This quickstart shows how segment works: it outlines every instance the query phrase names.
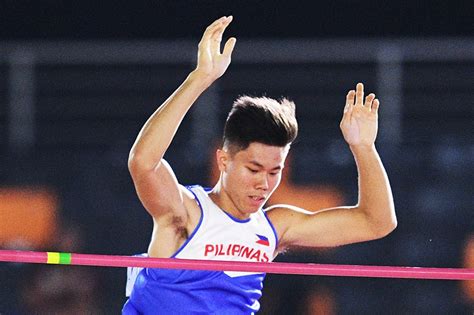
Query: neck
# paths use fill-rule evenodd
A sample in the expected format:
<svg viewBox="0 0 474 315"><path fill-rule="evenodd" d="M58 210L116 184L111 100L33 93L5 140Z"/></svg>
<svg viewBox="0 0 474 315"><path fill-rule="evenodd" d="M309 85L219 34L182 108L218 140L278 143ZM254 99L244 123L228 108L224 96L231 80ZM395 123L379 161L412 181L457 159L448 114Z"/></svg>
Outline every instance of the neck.
<svg viewBox="0 0 474 315"><path fill-rule="evenodd" d="M232 216L240 220L244 220L249 218L250 214L243 213L239 211L237 207L232 200L223 187L220 179L208 195L213 202L221 209Z"/></svg>

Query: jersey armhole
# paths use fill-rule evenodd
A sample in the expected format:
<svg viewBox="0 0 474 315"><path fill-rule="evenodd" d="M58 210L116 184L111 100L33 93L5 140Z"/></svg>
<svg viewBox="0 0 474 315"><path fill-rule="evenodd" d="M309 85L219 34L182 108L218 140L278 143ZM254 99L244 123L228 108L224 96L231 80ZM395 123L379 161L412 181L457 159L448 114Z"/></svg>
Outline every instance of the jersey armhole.
<svg viewBox="0 0 474 315"><path fill-rule="evenodd" d="M195 186L185 186L186 189L192 193L200 209L201 213L200 219L197 225L191 234L186 240L180 247L170 258L176 258L176 257L185 247L191 240L197 232L199 229L202 223L204 215L204 213L201 202L200 201L196 194L192 189L193 187L197 187L197 185Z"/></svg>
<svg viewBox="0 0 474 315"><path fill-rule="evenodd" d="M275 237L275 248L274 250L276 254L278 247L279 243L279 239L275 228L273 224L269 218L266 212L262 208L261 212L262 211L273 232Z"/></svg>

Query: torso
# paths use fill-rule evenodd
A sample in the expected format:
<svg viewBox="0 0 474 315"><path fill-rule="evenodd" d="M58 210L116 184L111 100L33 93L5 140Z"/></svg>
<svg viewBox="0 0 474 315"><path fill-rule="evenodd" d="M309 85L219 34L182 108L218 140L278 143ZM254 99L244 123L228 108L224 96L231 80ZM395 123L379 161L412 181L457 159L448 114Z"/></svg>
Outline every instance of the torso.
<svg viewBox="0 0 474 315"><path fill-rule="evenodd" d="M258 311L264 273L250 272L144 269L132 268L134 276L128 279L128 287L133 286L129 304L144 313L156 313L158 308L162 314L183 313L195 314L198 309L203 314L221 314L225 313L240 314L252 314ZM273 259L278 240L272 224L262 210L252 214L245 220L238 220L232 217L222 210L209 198L208 193L201 186L188 187L199 210L199 219L192 230L187 232L187 239L173 245L177 247L172 253L171 247L166 248L169 257L186 259L224 260L233 261L266 262ZM173 238L172 228L160 230L158 225L153 237L169 236L168 240ZM153 239L150 251L156 250L160 254L165 254L159 248L166 240ZM177 296L180 296L178 305L175 301ZM215 299L225 295L226 299Z"/></svg>
<svg viewBox="0 0 474 315"><path fill-rule="evenodd" d="M190 207L189 221L185 224L178 218L170 218L166 220L171 223L167 226L159 225L155 226L148 253L150 257L168 257L200 259L267 261L273 260L277 242L277 235L271 223L262 210L252 214L245 220L240 220L231 216L218 207L208 196L208 192L199 186L193 186L188 189L193 197ZM244 253L237 251L239 246L254 247L255 251L248 250ZM270 246L259 246L263 243L268 242ZM215 246L214 255L210 247ZM186 244L184 252L181 248ZM243 260L242 255L247 257ZM235 245L235 247L225 247Z"/></svg>
<svg viewBox="0 0 474 315"><path fill-rule="evenodd" d="M201 219L195 230L174 256L180 258L215 260L229 260L244 261L267 262L272 260L277 246L277 237L272 225L262 210L252 214L246 219L240 220L223 211L208 197L208 193L200 186L195 186L190 189L199 201L202 211Z"/></svg>

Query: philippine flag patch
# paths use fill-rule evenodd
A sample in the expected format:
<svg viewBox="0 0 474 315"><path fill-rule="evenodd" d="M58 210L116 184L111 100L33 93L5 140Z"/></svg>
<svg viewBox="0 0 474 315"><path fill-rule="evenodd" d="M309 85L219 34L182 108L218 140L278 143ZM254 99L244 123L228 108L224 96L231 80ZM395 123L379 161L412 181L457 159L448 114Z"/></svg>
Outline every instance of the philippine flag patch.
<svg viewBox="0 0 474 315"><path fill-rule="evenodd" d="M262 235L256 234L256 235L258 238L259 239L255 242L258 244L265 245L263 246L268 246L270 245L269 242L268 238Z"/></svg>

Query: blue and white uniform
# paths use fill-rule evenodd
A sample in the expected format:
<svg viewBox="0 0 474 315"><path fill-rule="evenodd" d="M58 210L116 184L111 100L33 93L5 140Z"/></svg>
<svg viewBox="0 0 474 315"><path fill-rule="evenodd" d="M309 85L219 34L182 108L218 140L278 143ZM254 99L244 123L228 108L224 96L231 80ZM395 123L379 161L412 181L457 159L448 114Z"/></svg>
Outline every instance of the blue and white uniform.
<svg viewBox="0 0 474 315"><path fill-rule="evenodd" d="M253 314L259 310L260 305L258 301L262 293L264 273L179 270L148 268L134 268L129 270L127 285L130 297L123 309L123 314ZM249 219L241 220L233 217L218 207L208 196L208 192L198 185L187 187L193 194L201 209L201 218L196 228L185 242L172 257L180 259L195 259L237 261L260 262L268 262L272 260L277 246L277 236L274 228L264 212L260 210L250 215Z"/></svg>

